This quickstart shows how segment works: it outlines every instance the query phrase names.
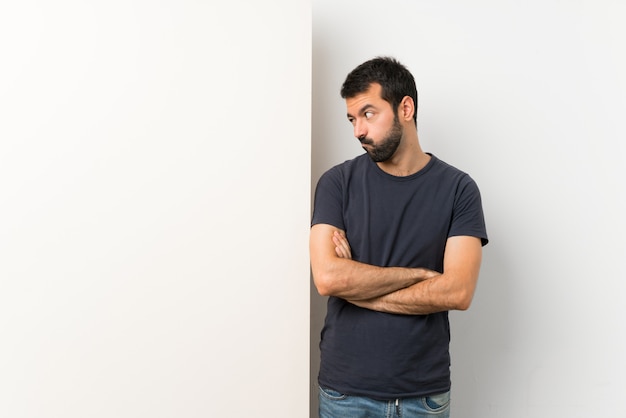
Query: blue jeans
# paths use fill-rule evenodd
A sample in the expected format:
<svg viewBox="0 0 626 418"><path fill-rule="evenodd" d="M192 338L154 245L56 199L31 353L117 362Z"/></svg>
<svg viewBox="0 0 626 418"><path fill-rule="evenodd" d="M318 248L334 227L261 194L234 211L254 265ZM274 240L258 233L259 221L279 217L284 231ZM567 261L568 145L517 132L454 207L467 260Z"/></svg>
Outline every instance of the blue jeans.
<svg viewBox="0 0 626 418"><path fill-rule="evenodd" d="M331 389L320 387L319 400L319 418L326 418L441 418L450 418L450 392L437 395L424 397L406 398L384 401L376 400L364 397L345 395Z"/></svg>

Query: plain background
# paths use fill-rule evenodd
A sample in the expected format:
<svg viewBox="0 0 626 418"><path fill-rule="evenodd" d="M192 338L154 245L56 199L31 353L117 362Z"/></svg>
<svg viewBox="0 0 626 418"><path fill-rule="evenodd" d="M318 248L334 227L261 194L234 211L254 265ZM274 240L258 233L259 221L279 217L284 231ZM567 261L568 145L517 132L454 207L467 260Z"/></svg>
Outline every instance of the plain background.
<svg viewBox="0 0 626 418"><path fill-rule="evenodd" d="M0 317L0 416L16 417L302 416L306 414L309 304L306 285L309 202L310 4L280 0L265 2L114 1L100 4L71 1L46 1L0 2ZM395 54L415 73L420 93L419 128L424 148L471 174L481 186L490 236L477 295L470 311L452 315L454 411L460 417L624 416L626 409L619 401L625 392L624 265L624 114L626 109L625 8L619 1L434 1L315 1L313 5L313 179L330 166L361 152L346 120L337 89L352 67L377 54ZM311 357L314 364L323 304L313 293ZM265 402L267 396L280 396L280 405Z"/></svg>
<svg viewBox="0 0 626 418"><path fill-rule="evenodd" d="M170 1L34 1L0 2L0 416L4 418L155 417L300 417L308 415L309 303L308 229L310 202L311 3L290 0L222 2Z"/></svg>
<svg viewBox="0 0 626 418"><path fill-rule="evenodd" d="M423 148L472 175L481 188L490 242L485 248L481 278L471 310L452 314L453 416L464 418L516 418L626 416L624 403L626 364L626 318L625 216L626 66L626 5L621 1L596 0L465 1L359 0L313 0L313 143L312 186L328 167L363 153L345 116L345 105L338 92L347 73L360 63L377 55L394 55L414 73L419 91L418 129ZM317 345L326 302L312 290L312 411L316 410Z"/></svg>

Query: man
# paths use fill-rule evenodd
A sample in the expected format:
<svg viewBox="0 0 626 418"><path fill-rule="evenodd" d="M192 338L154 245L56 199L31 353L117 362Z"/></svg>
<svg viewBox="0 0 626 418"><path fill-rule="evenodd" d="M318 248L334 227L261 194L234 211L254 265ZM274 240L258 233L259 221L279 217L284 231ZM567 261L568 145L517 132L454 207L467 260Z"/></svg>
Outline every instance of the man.
<svg viewBox="0 0 626 418"><path fill-rule="evenodd" d="M468 310L477 284L483 246L488 242L478 187L469 176L421 149L417 133L417 92L412 74L394 58L381 57L362 63L348 75L340 91L347 104L347 117L366 153L332 168L321 177L317 186L310 238L310 256L314 282L319 294L329 296L327 314L321 340L320 393L320 417L449 417L450 381L449 332L448 310Z"/></svg>

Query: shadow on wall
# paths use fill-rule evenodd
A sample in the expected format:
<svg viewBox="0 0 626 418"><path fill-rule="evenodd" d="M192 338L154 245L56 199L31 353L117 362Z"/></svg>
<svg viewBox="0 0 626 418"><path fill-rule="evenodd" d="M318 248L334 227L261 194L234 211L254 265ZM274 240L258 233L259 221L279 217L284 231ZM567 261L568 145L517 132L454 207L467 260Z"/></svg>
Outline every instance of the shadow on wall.
<svg viewBox="0 0 626 418"><path fill-rule="evenodd" d="M326 86L328 77L324 72L328 67L322 64L323 59L322 55L315 47L314 41L312 81L314 87L312 91L312 148L311 153L312 157L311 166L311 201L313 205L315 187L321 174L330 167L327 162L332 159L331 153L333 152L330 140L330 136L321 122L323 120L325 107L322 102L323 98L328 97L328 93L317 86ZM311 275L310 299L310 417L318 417L318 388L317 381L320 359L319 344L321 331L326 313L326 306L327 298L319 295L315 287Z"/></svg>
<svg viewBox="0 0 626 418"><path fill-rule="evenodd" d="M321 297L318 293L311 280L311 293L310 304L311 308L310 331L311 350L310 353L310 374L311 378L310 387L310 417L318 417L318 388L317 379L320 361L319 355L320 355L319 349L320 333L322 329L326 312L327 297Z"/></svg>

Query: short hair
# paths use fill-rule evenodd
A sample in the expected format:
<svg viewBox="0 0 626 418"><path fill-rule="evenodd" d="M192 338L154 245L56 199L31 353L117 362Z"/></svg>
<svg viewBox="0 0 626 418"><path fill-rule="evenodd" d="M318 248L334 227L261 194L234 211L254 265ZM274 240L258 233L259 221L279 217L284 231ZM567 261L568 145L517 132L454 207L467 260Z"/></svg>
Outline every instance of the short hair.
<svg viewBox="0 0 626 418"><path fill-rule="evenodd" d="M381 95L382 99L390 103L395 113L402 100L406 95L413 99L415 107L414 118L415 123L417 124L417 117L418 95L415 81L413 76L406 67L393 57L376 57L360 65L349 73L341 88L341 97L345 99L351 98L368 90L373 82L381 85Z"/></svg>

